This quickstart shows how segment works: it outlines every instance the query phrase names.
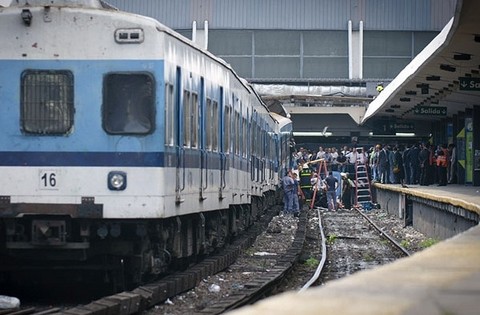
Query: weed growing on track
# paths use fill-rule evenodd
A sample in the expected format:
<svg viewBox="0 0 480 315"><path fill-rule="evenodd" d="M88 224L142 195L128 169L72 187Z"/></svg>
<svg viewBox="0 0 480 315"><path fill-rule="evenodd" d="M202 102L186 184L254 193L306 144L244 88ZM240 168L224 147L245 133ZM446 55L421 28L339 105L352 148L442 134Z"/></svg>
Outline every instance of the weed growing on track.
<svg viewBox="0 0 480 315"><path fill-rule="evenodd" d="M318 259L314 258L310 257L312 258L307 259L304 264L308 267L312 269L314 269L318 266L319 262Z"/></svg>
<svg viewBox="0 0 480 315"><path fill-rule="evenodd" d="M332 245L335 241L337 238L338 237L334 234L329 234L327 239L327 243L328 245Z"/></svg>
<svg viewBox="0 0 480 315"><path fill-rule="evenodd" d="M420 247L425 249L426 248L427 248L438 243L438 240L432 238L428 238L420 242Z"/></svg>

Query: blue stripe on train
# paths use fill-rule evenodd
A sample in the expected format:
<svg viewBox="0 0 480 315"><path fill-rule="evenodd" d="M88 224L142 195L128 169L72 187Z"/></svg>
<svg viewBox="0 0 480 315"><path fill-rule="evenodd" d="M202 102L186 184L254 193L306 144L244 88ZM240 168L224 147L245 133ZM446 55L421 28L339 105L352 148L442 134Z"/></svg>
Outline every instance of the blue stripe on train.
<svg viewBox="0 0 480 315"><path fill-rule="evenodd" d="M134 167L164 167L164 152L0 152L0 166L57 166L61 167L66 166L111 166Z"/></svg>

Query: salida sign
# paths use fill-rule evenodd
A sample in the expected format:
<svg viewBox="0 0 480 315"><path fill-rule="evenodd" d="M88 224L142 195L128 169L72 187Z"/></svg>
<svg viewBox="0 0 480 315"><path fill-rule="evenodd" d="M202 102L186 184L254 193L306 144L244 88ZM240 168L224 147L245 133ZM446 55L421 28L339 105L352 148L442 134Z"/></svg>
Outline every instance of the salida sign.
<svg viewBox="0 0 480 315"><path fill-rule="evenodd" d="M480 78L464 77L459 77L459 90L479 91L480 91Z"/></svg>
<svg viewBox="0 0 480 315"><path fill-rule="evenodd" d="M446 116L447 112L447 108L445 107L435 107L423 106L419 106L421 107L416 107L414 110L414 114L419 115L425 115L442 116Z"/></svg>

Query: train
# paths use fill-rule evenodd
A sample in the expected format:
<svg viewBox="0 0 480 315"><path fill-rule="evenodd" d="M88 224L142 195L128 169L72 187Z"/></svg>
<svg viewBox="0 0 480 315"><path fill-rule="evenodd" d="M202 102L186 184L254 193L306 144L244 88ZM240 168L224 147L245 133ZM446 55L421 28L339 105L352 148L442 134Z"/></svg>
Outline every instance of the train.
<svg viewBox="0 0 480 315"><path fill-rule="evenodd" d="M30 270L83 270L88 274L102 273L119 291L167 272L174 266L185 266L217 250L254 222L266 208L276 202L283 173L291 165L292 123L290 119L270 111L249 83L238 75L228 63L152 18L121 11L101 0L16 0L0 6L0 34L3 42L0 59L0 281L11 281L10 275L20 269L22 274Z"/></svg>

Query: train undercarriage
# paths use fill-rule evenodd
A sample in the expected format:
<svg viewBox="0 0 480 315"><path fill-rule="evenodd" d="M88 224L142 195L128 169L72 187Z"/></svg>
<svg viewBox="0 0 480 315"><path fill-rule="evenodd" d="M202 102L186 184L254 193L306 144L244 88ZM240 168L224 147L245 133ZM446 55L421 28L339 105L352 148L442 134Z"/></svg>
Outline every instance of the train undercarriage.
<svg viewBox="0 0 480 315"><path fill-rule="evenodd" d="M96 280L102 279L105 286L116 292L130 289L153 278L166 274L173 270L183 269L221 248L253 223L276 198L273 193L261 198L252 197L252 204L233 205L228 209L193 214L166 219L140 220L75 219L64 215L25 215L13 218L2 218L0 225L0 282L15 283L27 283L33 281L63 281L70 276L70 281Z"/></svg>

